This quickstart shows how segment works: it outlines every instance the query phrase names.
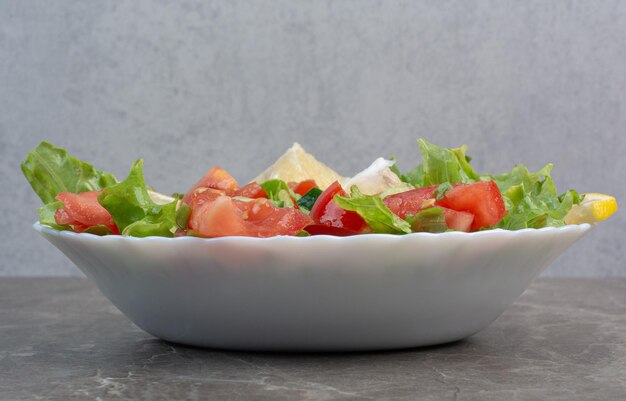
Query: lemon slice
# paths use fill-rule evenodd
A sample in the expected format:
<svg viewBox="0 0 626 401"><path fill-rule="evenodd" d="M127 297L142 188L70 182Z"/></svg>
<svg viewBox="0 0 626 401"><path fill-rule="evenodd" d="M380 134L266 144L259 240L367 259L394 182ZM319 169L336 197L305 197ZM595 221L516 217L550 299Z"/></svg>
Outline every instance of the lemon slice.
<svg viewBox="0 0 626 401"><path fill-rule="evenodd" d="M253 180L260 184L271 179L280 179L287 182L294 181L300 181L310 179L314 179L319 187L323 190L335 181L344 182L345 178L318 160L313 156L304 150L298 143L294 143L282 156L278 158L274 164L268 168Z"/></svg>
<svg viewBox="0 0 626 401"><path fill-rule="evenodd" d="M356 185L363 194L368 195L372 195L379 194L392 189L396 189L400 192L414 188L408 184L401 181L400 179L390 168L395 162L381 157L375 160L371 165L348 180L343 185L344 189L349 193L352 186Z"/></svg>
<svg viewBox="0 0 626 401"><path fill-rule="evenodd" d="M565 223L570 224L595 223L606 219L611 215L616 212L618 208L616 200L613 196L595 193L584 194L584 198L580 205L574 205L565 218Z"/></svg>

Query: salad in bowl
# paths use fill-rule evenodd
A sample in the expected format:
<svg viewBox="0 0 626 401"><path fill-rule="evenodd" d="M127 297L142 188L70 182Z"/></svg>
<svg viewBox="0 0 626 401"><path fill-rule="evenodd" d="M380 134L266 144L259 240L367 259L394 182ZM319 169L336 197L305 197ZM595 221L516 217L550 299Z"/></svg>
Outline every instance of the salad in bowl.
<svg viewBox="0 0 626 401"><path fill-rule="evenodd" d="M272 166L256 178L242 186L224 169L214 165L193 185L183 193L169 196L151 190L144 181L142 159L134 162L127 177L121 182L111 174L97 169L47 142L43 142L30 153L21 166L24 174L45 205L39 209L40 223L56 229L100 235L119 235L137 237L159 236L166 237L190 236L211 238L229 236L268 237L283 235L299 236L320 235L348 236L363 234L407 234L418 232L442 233L448 231L471 232L494 229L517 230L527 228L558 227L568 224L592 223L606 218L618 208L615 199L610 196L595 194L581 196L574 189L558 194L550 174L551 163L533 174L522 164L503 174L479 174L472 169L465 147L446 149L419 139L423 162L410 172L400 173L393 160L378 159L363 171L348 179L341 176L315 159L296 144Z"/></svg>
<svg viewBox="0 0 626 401"><path fill-rule="evenodd" d="M522 164L503 174L480 174L471 167L466 147L447 149L419 139L422 162L409 172L399 172L393 160L380 158L355 176L344 178L295 144L264 172L242 186L221 167L213 166L192 186L179 194L166 195L155 191L144 182L141 159L133 163L129 174L123 181L68 154L65 150L44 141L29 153L21 169L43 203L34 229L69 257L130 320L149 333L169 341L200 346L242 350L333 351L387 349L431 345L465 338L483 329L504 311L554 259L598 222L616 212L616 199L607 195L557 191L550 174L552 164L532 173Z"/></svg>

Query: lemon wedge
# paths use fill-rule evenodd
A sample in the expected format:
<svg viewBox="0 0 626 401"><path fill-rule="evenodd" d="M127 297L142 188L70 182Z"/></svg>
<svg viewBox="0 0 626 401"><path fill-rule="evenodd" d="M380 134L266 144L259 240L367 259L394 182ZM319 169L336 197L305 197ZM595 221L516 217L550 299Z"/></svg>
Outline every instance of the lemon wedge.
<svg viewBox="0 0 626 401"><path fill-rule="evenodd" d="M329 186L335 181L344 182L345 178L318 160L313 156L302 148L298 143L294 143L283 155L279 157L273 165L268 168L253 180L260 184L271 179L280 179L287 182L294 181L301 181L309 179L314 179L319 187L323 190Z"/></svg>
<svg viewBox="0 0 626 401"><path fill-rule="evenodd" d="M390 168L395 162L381 157L375 160L371 165L348 180L343 185L344 190L349 193L352 186L356 185L363 194L368 195L373 195L382 193L392 189L398 189L399 192L414 188L408 184L401 181L400 179Z"/></svg>
<svg viewBox="0 0 626 401"><path fill-rule="evenodd" d="M565 218L565 223L570 224L595 223L606 219L618 210L616 199L612 196L596 193L586 193L583 200L579 205L574 205Z"/></svg>

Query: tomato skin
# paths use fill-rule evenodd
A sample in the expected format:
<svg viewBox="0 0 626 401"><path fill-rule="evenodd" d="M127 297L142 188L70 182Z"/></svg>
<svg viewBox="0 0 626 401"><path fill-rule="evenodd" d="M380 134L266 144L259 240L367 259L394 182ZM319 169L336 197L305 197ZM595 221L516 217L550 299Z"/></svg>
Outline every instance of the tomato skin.
<svg viewBox="0 0 626 401"><path fill-rule="evenodd" d="M339 183L336 181L328 187L317 199L311 210L309 215L316 224L322 224L334 227L341 228L356 232L361 232L367 227L367 223L363 219L358 213L344 210L334 203L333 198L336 195L344 196L347 195Z"/></svg>
<svg viewBox="0 0 626 401"><path fill-rule="evenodd" d="M312 224L305 227L304 230L308 232L311 236L320 235L343 236L350 236L360 234L360 232L349 230L348 229L331 226L324 224Z"/></svg>
<svg viewBox="0 0 626 401"><path fill-rule="evenodd" d="M320 194L310 211L309 215L315 222L319 223L320 219L324 213L327 205L331 202L335 194L345 194L340 184L336 181Z"/></svg>
<svg viewBox="0 0 626 401"><path fill-rule="evenodd" d="M319 187L313 179L308 179L310 180L305 180L298 182L289 182L288 185L292 191L302 196L306 195L312 188Z"/></svg>
<svg viewBox="0 0 626 401"><path fill-rule="evenodd" d="M66 192L59 193L55 198L63 203L64 207L59 209L55 213L55 220L57 224L66 225L71 225L76 232L81 232L92 226L100 225L104 225L110 228L116 234L120 233L110 214L98 201L98 196L102 193L102 189L95 191L84 192L77 194Z"/></svg>
<svg viewBox="0 0 626 401"><path fill-rule="evenodd" d="M252 182L238 189L234 192L232 196L237 196L251 198L255 199L258 198L267 198L267 193L257 182Z"/></svg>
<svg viewBox="0 0 626 401"><path fill-rule="evenodd" d="M438 186L434 185L428 187L418 188L395 194L388 196L383 199L383 203L395 214L404 219L406 215L413 214L413 215L426 208L434 206L434 193Z"/></svg>
<svg viewBox="0 0 626 401"><path fill-rule="evenodd" d="M440 206L461 212L468 212L474 215L474 219L471 226L472 231L491 226L498 223L507 213L503 199L498 187L494 181L482 181L470 184L457 185L446 192L444 198L435 202Z"/></svg>
<svg viewBox="0 0 626 401"><path fill-rule="evenodd" d="M218 166L214 166L206 172L204 176L191 187L183 199L184 202L190 204L191 197L196 190L200 188L210 188L224 191L226 194L231 195L238 189L237 181L227 172Z"/></svg>

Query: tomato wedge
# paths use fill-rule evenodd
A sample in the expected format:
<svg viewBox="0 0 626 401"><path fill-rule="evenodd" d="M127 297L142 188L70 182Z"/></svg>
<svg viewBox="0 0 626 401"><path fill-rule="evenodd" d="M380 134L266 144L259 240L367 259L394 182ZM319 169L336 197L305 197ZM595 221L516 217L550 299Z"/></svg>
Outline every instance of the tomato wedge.
<svg viewBox="0 0 626 401"><path fill-rule="evenodd" d="M438 186L434 185L428 187L418 188L385 197L383 201L388 208L394 213L403 219L410 214L415 214L424 209L434 206L434 193Z"/></svg>
<svg viewBox="0 0 626 401"><path fill-rule="evenodd" d="M241 212L230 197L226 196L217 196L212 200L207 199L197 207L193 208L188 222L189 228L199 235L207 237L236 236L245 236L247 232L244 221L241 217Z"/></svg>
<svg viewBox="0 0 626 401"><path fill-rule="evenodd" d="M442 209L446 224L449 229L466 232L470 232L472 224L474 220L474 215L470 213L466 212L457 211L438 206Z"/></svg>
<svg viewBox="0 0 626 401"><path fill-rule="evenodd" d="M471 225L471 230L475 230L496 224L507 214L503 198L498 187L494 181L481 181L476 183L468 184L456 185L445 193L443 199L436 201L437 205L457 211L470 213L474 215L474 219Z"/></svg>
<svg viewBox="0 0 626 401"><path fill-rule="evenodd" d="M287 207L282 208L273 206L269 200L265 199L258 199L252 202L248 202L247 217L248 228L250 235L257 237L269 237L277 235L295 235L301 231L308 225L312 223L310 217L306 215L299 210Z"/></svg>
<svg viewBox="0 0 626 401"><path fill-rule="evenodd" d="M238 196L252 198L267 198L267 193L257 182L252 182L236 190L233 194L233 196Z"/></svg>
<svg viewBox="0 0 626 401"><path fill-rule="evenodd" d="M337 194L345 197L346 194L339 182L335 181L318 197L310 212L310 216L316 224L322 224L334 227L346 229L357 233L361 232L367 227L367 223L363 219L358 213L351 211L347 211L341 208L333 202L333 197Z"/></svg>
<svg viewBox="0 0 626 401"><path fill-rule="evenodd" d="M204 203L208 201L214 201L217 197L225 195L224 191L208 188L198 188L193 192L189 198L187 203L192 207L192 211Z"/></svg>
<svg viewBox="0 0 626 401"><path fill-rule="evenodd" d="M202 178L191 187L183 199L185 203L190 204L190 200L193 193L200 188L208 188L221 190L230 195L238 189L237 181L227 172L218 166L214 166L206 172Z"/></svg>
<svg viewBox="0 0 626 401"><path fill-rule="evenodd" d="M59 193L55 198L63 203L64 207L55 211L55 220L57 224L66 225L73 225L75 232L81 232L92 226L100 225L104 225L110 228L114 233L118 234L119 232L109 212L102 206L98 203L98 196L102 193L102 189L97 191L92 191L76 194L68 192Z"/></svg>

